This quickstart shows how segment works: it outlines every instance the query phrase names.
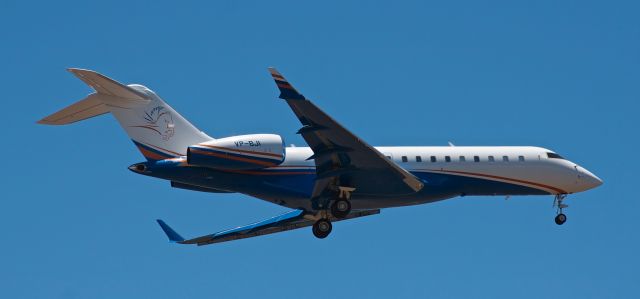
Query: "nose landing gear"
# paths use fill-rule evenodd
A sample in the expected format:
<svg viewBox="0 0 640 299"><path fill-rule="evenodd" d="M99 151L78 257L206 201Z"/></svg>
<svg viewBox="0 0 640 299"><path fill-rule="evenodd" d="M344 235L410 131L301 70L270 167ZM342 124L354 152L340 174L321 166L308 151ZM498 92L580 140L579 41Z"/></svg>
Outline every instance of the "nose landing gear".
<svg viewBox="0 0 640 299"><path fill-rule="evenodd" d="M568 207L568 205L564 204L563 201L566 197L568 195L564 194L558 194L556 195L555 196L554 203L554 207L558 208L557 209L557 214L554 220L557 225L561 225L565 223L567 219L566 215L564 214L563 213L563 209Z"/></svg>
<svg viewBox="0 0 640 299"><path fill-rule="evenodd" d="M566 215L562 213L559 213L555 218L555 222L557 225L561 225L565 223L567 218L566 219Z"/></svg>

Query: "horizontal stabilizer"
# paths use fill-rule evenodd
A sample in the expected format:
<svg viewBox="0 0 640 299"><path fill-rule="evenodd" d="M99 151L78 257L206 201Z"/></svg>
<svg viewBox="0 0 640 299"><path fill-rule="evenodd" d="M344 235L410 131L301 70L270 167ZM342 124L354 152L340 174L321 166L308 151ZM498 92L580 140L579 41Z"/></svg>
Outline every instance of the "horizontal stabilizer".
<svg viewBox="0 0 640 299"><path fill-rule="evenodd" d="M108 107L100 100L96 94L90 94L88 97L44 118L37 122L38 124L55 125L63 125L76 122L100 115L110 112L109 111Z"/></svg>
<svg viewBox="0 0 640 299"><path fill-rule="evenodd" d="M110 106L125 108L132 108L147 105L150 101L149 96L143 92L126 85L120 83L96 72L89 70L69 68L68 70L96 91L85 98L67 107L44 118L36 123L50 125L63 125L73 123L103 114L111 112Z"/></svg>
<svg viewBox="0 0 640 299"><path fill-rule="evenodd" d="M82 69L70 68L67 70L72 73L91 87L98 93L131 100L146 100L147 96L143 93L128 86L120 83L94 71Z"/></svg>
<svg viewBox="0 0 640 299"><path fill-rule="evenodd" d="M181 242L185 239L181 236L170 227L162 220L158 219L157 221L160 226L171 242Z"/></svg>

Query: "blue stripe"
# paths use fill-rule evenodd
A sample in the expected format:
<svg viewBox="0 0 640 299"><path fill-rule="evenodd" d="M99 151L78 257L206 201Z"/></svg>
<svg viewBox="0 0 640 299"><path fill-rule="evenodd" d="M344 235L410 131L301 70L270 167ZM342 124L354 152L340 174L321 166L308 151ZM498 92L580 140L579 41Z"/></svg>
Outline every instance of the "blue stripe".
<svg viewBox="0 0 640 299"><path fill-rule="evenodd" d="M547 195L551 193L540 189L516 184L492 180L484 178L478 178L452 174L446 174L426 172L412 172L415 176L428 182L423 190L427 195L433 192L436 193L444 192L457 193L460 195Z"/></svg>
<svg viewBox="0 0 640 299"><path fill-rule="evenodd" d="M289 202L288 198L308 199L314 187L316 176L310 172L314 172L313 167L302 169L290 169L277 167L258 170L249 170L252 174L243 174L242 171L234 172L236 176L232 176L203 168L180 167L178 162L168 163L163 162L150 164L149 168L155 176L184 182L192 181L211 188L222 187L228 188L232 187L231 191L247 193L262 199L283 198L283 202ZM482 178L467 177L459 175L411 171L414 175L426 181L425 186L419 193L406 197L381 201L381 205L390 206L396 206L426 202L432 199L438 200L463 195L549 195L548 191L521 185ZM283 205L293 208L299 208L297 204ZM220 176L221 182L216 179L216 175ZM212 179L204 179L205 175ZM279 174L284 172L290 174Z"/></svg>

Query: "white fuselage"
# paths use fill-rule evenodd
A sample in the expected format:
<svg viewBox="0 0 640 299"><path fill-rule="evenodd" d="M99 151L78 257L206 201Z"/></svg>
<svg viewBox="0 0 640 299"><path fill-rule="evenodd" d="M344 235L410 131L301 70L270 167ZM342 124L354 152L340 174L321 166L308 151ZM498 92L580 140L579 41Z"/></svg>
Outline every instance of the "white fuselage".
<svg viewBox="0 0 640 299"><path fill-rule="evenodd" d="M403 168L411 172L429 172L476 178L513 184L538 189L553 194L567 194L579 192L594 188L603 183L600 179L584 168L566 159L549 157L554 152L544 148L527 146L402 146L400 147L375 147L381 152ZM286 160L279 166L292 168L303 167L314 167L314 160L305 160L313 154L312 150L307 147L286 147Z"/></svg>

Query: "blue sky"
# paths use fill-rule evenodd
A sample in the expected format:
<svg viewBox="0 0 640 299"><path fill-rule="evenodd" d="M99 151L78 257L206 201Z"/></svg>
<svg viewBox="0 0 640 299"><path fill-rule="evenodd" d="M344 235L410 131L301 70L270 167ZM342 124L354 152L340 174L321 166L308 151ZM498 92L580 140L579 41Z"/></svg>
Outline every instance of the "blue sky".
<svg viewBox="0 0 640 299"><path fill-rule="evenodd" d="M224 298L256 297L309 298L391 297L474 298L637 298L640 294L640 242L636 183L640 65L640 5L635 1L445 1L390 2L386 1L301 3L297 1L226 1L222 3L101 1L97 2L0 1L3 123L0 216L3 238L0 248L0 298L167 298L204 296ZM132 174L126 167L143 159L110 115L65 127L38 126L35 121L85 96L91 90L65 70L68 66L94 69L125 83L139 83L149 86L198 127L216 137L248 133L279 133L291 144L305 145L295 133L300 124L281 100L265 68L276 66L294 85L352 131L373 145L445 145L449 140L458 145L536 145L551 148L600 176L606 182L601 188L569 197L568 222L560 228L553 223L552 197L464 197L427 205L385 210L379 215L337 224L330 238L319 241L307 229L199 248L169 244L154 220L162 217L184 235L195 236L259 220L284 212L284 208L242 195L215 195L172 189L168 182Z"/></svg>

